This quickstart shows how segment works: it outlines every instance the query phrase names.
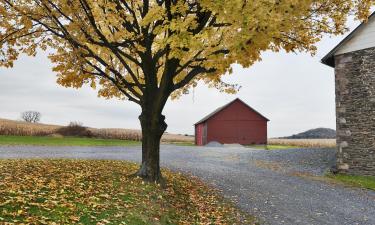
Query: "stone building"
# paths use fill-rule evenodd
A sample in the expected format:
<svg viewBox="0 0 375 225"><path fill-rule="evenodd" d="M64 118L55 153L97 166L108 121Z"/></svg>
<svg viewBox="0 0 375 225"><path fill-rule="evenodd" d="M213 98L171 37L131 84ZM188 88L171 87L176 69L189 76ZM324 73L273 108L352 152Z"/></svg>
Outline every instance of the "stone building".
<svg viewBox="0 0 375 225"><path fill-rule="evenodd" d="M375 13L370 16L368 23L363 23L358 27L322 59L322 63L335 68L336 95L336 113L337 135L337 169L342 172L350 174L367 175L375 175Z"/></svg>

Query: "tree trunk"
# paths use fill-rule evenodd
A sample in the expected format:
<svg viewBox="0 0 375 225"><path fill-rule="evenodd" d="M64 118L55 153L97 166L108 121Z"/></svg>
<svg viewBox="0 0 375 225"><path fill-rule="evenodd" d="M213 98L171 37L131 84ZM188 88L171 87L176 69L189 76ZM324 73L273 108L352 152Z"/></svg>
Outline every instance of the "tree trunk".
<svg viewBox="0 0 375 225"><path fill-rule="evenodd" d="M142 113L139 117L142 129L142 163L140 168L136 175L142 178L147 181L151 182L162 183L162 176L160 170L160 142L161 138L167 127L167 125L165 122L165 116L161 115L153 115L153 113L149 113L148 114L146 110L142 110Z"/></svg>

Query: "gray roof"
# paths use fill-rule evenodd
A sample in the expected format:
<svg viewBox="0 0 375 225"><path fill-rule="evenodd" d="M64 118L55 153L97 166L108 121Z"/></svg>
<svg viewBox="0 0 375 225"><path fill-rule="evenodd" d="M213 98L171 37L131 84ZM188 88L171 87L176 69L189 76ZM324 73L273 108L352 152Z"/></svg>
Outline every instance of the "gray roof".
<svg viewBox="0 0 375 225"><path fill-rule="evenodd" d="M335 65L334 56L338 49L344 45L346 43L352 38L354 37L358 30L359 31L366 23L363 22L347 36L325 56L322 58L321 62L326 65L333 67L335 67ZM375 16L375 11L374 14L373 12L369 18L369 19Z"/></svg>
<svg viewBox="0 0 375 225"><path fill-rule="evenodd" d="M211 118L211 117L215 115L221 111L226 108L233 103L237 101L239 101L246 106L259 115L266 120L269 121L269 119L268 119L257 111L248 105L240 99L238 98L237 98L232 101L226 104L225 105L218 108L211 113L206 116L194 124L196 125L204 122Z"/></svg>

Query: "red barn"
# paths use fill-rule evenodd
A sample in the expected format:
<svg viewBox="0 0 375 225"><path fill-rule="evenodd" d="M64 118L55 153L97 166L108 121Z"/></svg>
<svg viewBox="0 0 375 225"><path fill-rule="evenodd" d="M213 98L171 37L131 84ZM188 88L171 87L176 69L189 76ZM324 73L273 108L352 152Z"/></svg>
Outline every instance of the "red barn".
<svg viewBox="0 0 375 225"><path fill-rule="evenodd" d="M219 108L199 121L195 125L195 144L201 146L213 141L219 142L223 144L238 143L243 145L258 144L267 144L267 125L268 119L252 108L241 100L237 98L231 102Z"/></svg>

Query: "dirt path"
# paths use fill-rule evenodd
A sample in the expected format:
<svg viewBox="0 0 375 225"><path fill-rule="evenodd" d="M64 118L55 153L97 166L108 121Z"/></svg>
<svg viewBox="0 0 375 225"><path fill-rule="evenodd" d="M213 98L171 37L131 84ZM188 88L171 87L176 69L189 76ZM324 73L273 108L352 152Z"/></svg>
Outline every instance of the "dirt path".
<svg viewBox="0 0 375 225"><path fill-rule="evenodd" d="M333 224L344 225L364 224L375 225L375 192L345 187L324 182L311 178L311 176L319 176L334 163L334 150L327 149L315 150L302 149L273 151L254 150L243 148L209 148L187 147L166 145L162 147L161 155L162 165L169 168L198 176L222 190L225 196L235 200L240 208L260 218L267 224ZM115 147L86 147L0 147L0 158L81 158L130 160L139 162L141 156L139 147L129 147L125 148Z"/></svg>

